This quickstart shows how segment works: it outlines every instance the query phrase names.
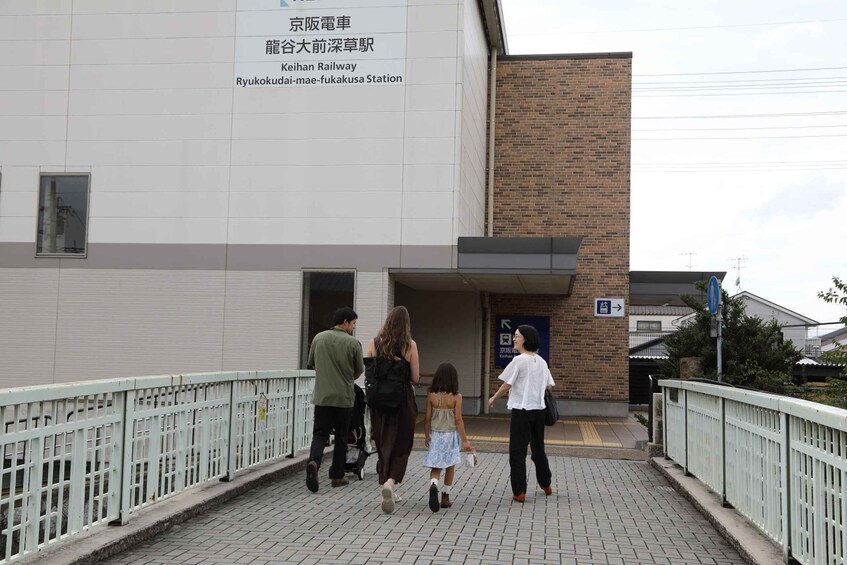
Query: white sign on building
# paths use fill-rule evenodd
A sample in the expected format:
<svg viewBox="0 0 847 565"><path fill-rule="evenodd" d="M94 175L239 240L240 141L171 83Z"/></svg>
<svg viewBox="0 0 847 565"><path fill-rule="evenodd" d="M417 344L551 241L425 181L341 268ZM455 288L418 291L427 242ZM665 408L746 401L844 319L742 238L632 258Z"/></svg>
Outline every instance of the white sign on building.
<svg viewBox="0 0 847 565"><path fill-rule="evenodd" d="M407 13L407 0L243 0L238 3L235 55L235 87L287 87L310 86L393 85L403 84L405 76Z"/></svg>

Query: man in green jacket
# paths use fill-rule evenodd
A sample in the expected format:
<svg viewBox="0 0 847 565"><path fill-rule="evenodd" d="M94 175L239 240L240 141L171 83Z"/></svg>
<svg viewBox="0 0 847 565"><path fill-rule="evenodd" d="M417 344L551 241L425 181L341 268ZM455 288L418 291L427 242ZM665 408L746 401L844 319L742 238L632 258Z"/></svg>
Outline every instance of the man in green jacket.
<svg viewBox="0 0 847 565"><path fill-rule="evenodd" d="M309 351L307 367L315 370L315 383L312 401L315 407L313 433L309 459L306 469L306 484L310 491L317 492L319 488L318 471L329 436L334 432L335 438L332 462L329 472L332 487L340 487L350 483L345 477L346 443L354 402L354 380L364 372L362 349L361 344L352 334L355 329L358 316L352 308L344 307L336 311L333 318L334 328L318 333L314 338Z"/></svg>

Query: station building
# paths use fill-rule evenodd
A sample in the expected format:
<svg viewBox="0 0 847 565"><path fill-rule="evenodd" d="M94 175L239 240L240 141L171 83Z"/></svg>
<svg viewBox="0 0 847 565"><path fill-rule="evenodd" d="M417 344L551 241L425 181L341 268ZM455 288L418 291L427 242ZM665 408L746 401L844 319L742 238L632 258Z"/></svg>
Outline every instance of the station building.
<svg viewBox="0 0 847 565"><path fill-rule="evenodd" d="M458 366L467 412L481 413L511 352L510 336L519 322L538 324L562 409L567 414L624 415L627 409L630 198L631 54L510 56L498 0L5 0L0 5L0 387L125 376L303 367L311 336L328 326L335 308L351 304L359 314L357 337L366 344L395 304L409 307L424 375L446 360Z"/></svg>

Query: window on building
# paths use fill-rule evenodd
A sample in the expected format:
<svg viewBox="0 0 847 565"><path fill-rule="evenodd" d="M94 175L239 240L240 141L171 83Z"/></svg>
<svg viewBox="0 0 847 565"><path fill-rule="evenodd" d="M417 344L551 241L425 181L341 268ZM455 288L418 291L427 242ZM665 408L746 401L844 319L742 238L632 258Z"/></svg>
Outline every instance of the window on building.
<svg viewBox="0 0 847 565"><path fill-rule="evenodd" d="M662 331L662 326L661 321L641 320L636 322L636 327L637 331L643 331L658 332Z"/></svg>
<svg viewBox="0 0 847 565"><path fill-rule="evenodd" d="M302 321L301 368L305 369L308 356L309 347L314 336L318 333L333 327L333 315L337 309L345 306L354 307L354 272L303 272L303 300Z"/></svg>
<svg viewBox="0 0 847 565"><path fill-rule="evenodd" d="M84 256L86 251L87 221L89 182L89 175L42 175L40 183L37 247L37 255L77 255Z"/></svg>

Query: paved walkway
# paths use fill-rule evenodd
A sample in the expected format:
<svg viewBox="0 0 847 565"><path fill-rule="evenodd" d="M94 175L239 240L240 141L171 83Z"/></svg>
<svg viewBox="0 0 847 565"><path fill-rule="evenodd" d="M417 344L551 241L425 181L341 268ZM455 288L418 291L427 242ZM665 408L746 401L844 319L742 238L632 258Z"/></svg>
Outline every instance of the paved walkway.
<svg viewBox="0 0 847 565"><path fill-rule="evenodd" d="M369 458L364 482L353 479L348 487L331 489L323 466L321 489L316 495L306 489L302 473L252 491L106 562L114 564L184 564L281 563L326 564L330 563L489 564L511 563L622 564L743 564L738 554L690 503L670 487L667 481L646 462L552 456L554 496L547 497L539 490L529 493L525 504L512 503L508 485L508 455L495 453L480 453L480 467L459 469L453 492L454 507L434 514L427 507L428 472L421 467L423 451L413 452L406 483L398 491L404 498L393 515L382 514L374 466L376 456Z"/></svg>

